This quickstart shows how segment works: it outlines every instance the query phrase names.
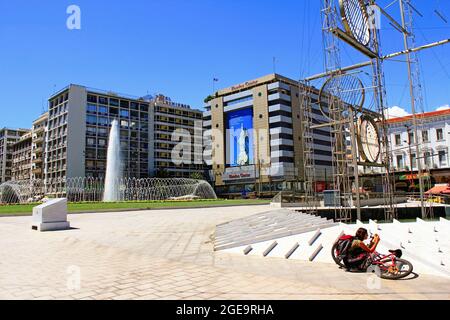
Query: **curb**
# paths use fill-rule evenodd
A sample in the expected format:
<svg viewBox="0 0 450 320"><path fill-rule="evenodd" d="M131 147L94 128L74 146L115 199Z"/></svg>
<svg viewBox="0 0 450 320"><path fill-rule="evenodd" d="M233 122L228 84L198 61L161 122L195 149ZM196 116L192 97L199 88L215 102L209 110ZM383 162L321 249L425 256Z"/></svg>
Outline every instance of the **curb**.
<svg viewBox="0 0 450 320"><path fill-rule="evenodd" d="M151 211L171 210L188 209L202 209L211 208L232 207L236 207L259 206L267 206L271 203L257 203L255 204L241 204L219 205L204 206L182 207L173 207L151 208L142 208L126 209L128 208L120 209L100 210L92 211L90 210L84 211L68 212L68 215L92 214L99 213L105 213L128 212ZM32 213L19 213L17 214L0 214L0 218L13 217L23 217L32 216Z"/></svg>

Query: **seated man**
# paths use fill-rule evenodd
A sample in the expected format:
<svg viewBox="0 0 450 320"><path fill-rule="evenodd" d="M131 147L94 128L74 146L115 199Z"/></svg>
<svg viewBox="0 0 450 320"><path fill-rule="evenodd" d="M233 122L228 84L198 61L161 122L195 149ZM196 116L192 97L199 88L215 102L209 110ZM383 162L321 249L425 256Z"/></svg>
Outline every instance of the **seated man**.
<svg viewBox="0 0 450 320"><path fill-rule="evenodd" d="M376 248L380 241L380 237L376 234L373 238L369 246L368 246L363 242L368 239L368 232L365 228L360 228L356 233L354 239L346 257L343 260L344 263L348 270L353 270L364 271L367 266L365 266L369 254L375 252Z"/></svg>

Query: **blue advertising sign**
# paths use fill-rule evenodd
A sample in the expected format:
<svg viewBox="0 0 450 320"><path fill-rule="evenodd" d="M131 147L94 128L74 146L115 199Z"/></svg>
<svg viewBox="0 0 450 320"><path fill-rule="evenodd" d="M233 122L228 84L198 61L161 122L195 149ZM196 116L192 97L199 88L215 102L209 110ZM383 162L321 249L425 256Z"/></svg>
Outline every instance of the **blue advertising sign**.
<svg viewBox="0 0 450 320"><path fill-rule="evenodd" d="M227 164L232 167L244 166L254 164L253 143L253 108L247 108L226 113L226 127L227 131L226 136Z"/></svg>

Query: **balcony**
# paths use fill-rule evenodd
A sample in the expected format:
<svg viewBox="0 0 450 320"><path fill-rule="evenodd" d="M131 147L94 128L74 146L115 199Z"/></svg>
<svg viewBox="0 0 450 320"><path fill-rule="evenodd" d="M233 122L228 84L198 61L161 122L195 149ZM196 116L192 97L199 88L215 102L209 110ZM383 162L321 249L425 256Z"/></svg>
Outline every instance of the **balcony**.
<svg viewBox="0 0 450 320"><path fill-rule="evenodd" d="M43 162L42 158L35 158L37 159L33 159L32 162L34 164L39 164Z"/></svg>
<svg viewBox="0 0 450 320"><path fill-rule="evenodd" d="M38 137L37 137L33 139L33 142L37 144L37 143L41 143L44 142L44 137L42 136Z"/></svg>
<svg viewBox="0 0 450 320"><path fill-rule="evenodd" d="M43 126L40 127L33 130L35 134L41 133L45 131L45 127Z"/></svg>

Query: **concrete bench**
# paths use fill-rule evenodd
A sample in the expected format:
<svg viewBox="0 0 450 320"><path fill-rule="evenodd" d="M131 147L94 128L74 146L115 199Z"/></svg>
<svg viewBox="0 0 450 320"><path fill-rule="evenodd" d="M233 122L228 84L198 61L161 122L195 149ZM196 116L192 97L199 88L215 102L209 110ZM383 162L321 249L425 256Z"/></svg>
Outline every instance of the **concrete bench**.
<svg viewBox="0 0 450 320"><path fill-rule="evenodd" d="M40 232L49 231L66 230L70 228L70 222L67 221L67 199L54 199L33 208L33 212L32 223L31 225L33 230L42 231Z"/></svg>

